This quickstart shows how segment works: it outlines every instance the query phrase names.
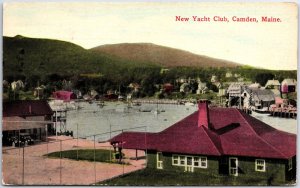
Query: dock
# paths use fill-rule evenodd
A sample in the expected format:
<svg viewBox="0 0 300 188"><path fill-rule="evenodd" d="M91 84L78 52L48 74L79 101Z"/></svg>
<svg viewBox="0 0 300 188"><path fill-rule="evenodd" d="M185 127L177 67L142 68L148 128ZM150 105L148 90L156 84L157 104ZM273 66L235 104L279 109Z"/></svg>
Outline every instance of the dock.
<svg viewBox="0 0 300 188"><path fill-rule="evenodd" d="M132 100L132 103L135 104L172 104L179 105L180 103L180 101L176 100L166 99L160 100L162 99L136 99Z"/></svg>
<svg viewBox="0 0 300 188"><path fill-rule="evenodd" d="M275 108L270 108L270 112L271 116L277 117L288 118L296 118L297 116L297 109L295 108L281 108L277 107Z"/></svg>

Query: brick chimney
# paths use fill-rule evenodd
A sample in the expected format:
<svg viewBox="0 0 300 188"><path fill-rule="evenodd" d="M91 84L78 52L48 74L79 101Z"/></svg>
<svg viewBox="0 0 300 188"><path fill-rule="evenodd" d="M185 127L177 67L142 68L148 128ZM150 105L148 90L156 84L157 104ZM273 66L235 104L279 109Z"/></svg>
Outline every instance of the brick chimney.
<svg viewBox="0 0 300 188"><path fill-rule="evenodd" d="M210 128L209 123L209 118L208 101L206 100L200 100L198 104L198 127L200 127L202 125L207 126L205 127Z"/></svg>

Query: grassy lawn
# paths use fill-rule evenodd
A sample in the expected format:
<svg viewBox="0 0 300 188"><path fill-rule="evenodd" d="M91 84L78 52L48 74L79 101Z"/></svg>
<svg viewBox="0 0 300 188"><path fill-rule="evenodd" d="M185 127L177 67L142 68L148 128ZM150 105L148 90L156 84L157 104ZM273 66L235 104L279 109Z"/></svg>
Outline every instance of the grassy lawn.
<svg viewBox="0 0 300 188"><path fill-rule="evenodd" d="M172 186L176 185L185 186L198 186L219 185L232 186L237 185L246 186L246 185L250 186L257 185L255 186L262 185L267 185L267 181L263 179L255 177L251 178L240 177L218 176L207 174L176 172L163 170L159 170L147 168L142 170L138 171L119 177L101 182L98 183L98 185L109 185L124 186L128 185L133 186Z"/></svg>
<svg viewBox="0 0 300 188"><path fill-rule="evenodd" d="M94 150L92 149L82 149L78 150L78 159L77 156L77 150L70 150L62 151L62 158L65 158L77 160L81 160L94 161ZM113 159L113 152L108 151L110 150L105 150L97 149L95 152L95 160L98 162L111 162L110 159ZM44 155L46 156L54 158L60 158L60 153L59 151L57 152L49 153L48 155ZM110 156L111 154L111 158Z"/></svg>

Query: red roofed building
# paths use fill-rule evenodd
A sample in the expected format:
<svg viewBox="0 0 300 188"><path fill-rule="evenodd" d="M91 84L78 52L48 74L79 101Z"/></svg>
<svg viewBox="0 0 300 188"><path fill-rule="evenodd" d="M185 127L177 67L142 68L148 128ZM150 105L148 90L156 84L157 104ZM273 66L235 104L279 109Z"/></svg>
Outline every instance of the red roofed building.
<svg viewBox="0 0 300 188"><path fill-rule="evenodd" d="M116 136L110 140L112 145L116 147L130 149L146 150L148 163L146 167L160 169L181 171L184 172L207 173L219 175L220 174L235 176L264 178L268 181L274 181L285 182L286 180L295 179L296 175L296 135L280 131L260 121L237 109L229 108L208 108L207 101L200 101L198 111L194 113L161 132L157 133L125 132Z"/></svg>
<svg viewBox="0 0 300 188"><path fill-rule="evenodd" d="M9 145L13 143L8 143L8 140L13 137L19 137L20 134L26 134L30 135L33 139L40 140L46 140L46 134L47 136L46 129L49 133L53 129L52 118L53 112L46 100L21 100L15 101L3 102L3 107L2 132L3 138L2 136L3 145Z"/></svg>
<svg viewBox="0 0 300 188"><path fill-rule="evenodd" d="M53 97L58 100L62 100L67 102L72 100L77 99L76 93L75 95L73 92L67 91L55 91L57 92L53 92Z"/></svg>

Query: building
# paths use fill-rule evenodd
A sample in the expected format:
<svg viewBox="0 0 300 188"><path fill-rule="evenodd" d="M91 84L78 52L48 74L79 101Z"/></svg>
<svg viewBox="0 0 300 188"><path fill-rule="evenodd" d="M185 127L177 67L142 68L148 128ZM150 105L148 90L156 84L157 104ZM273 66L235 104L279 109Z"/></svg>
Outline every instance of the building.
<svg viewBox="0 0 300 188"><path fill-rule="evenodd" d="M186 93L190 92L190 85L188 83L185 83L181 84L180 88L180 92Z"/></svg>
<svg viewBox="0 0 300 188"><path fill-rule="evenodd" d="M257 88L255 89L261 88L261 85L260 84L255 82L255 83L250 84L248 87L251 88Z"/></svg>
<svg viewBox="0 0 300 188"><path fill-rule="evenodd" d="M196 93L199 94L204 94L208 92L208 90L207 86L205 82L201 82L200 78L198 81L198 87Z"/></svg>
<svg viewBox="0 0 300 188"><path fill-rule="evenodd" d="M227 90L228 96L229 97L228 100L229 106L241 106L242 101L241 100L241 95L243 91L246 86L245 87L245 83L241 82L234 82L230 84Z"/></svg>
<svg viewBox="0 0 300 188"><path fill-rule="evenodd" d="M46 87L43 85L39 86L34 89L33 95L38 99L43 98L44 94L44 91Z"/></svg>
<svg viewBox="0 0 300 188"><path fill-rule="evenodd" d="M211 83L214 83L218 81L218 77L216 75L212 75L211 78Z"/></svg>
<svg viewBox="0 0 300 188"><path fill-rule="evenodd" d="M28 133L26 134L30 135L33 139L40 140L46 140L46 135L51 132L52 132L53 128L52 119L53 112L46 100L25 100L23 101L15 101L3 102L3 141L9 140L13 136L17 136L18 138L20 134Z"/></svg>
<svg viewBox="0 0 300 188"><path fill-rule="evenodd" d="M253 108L253 110L262 111L263 111L267 112L270 106L270 105L275 104L275 98L274 93L270 90L255 88L246 87L243 92L242 94L243 102L243 107L249 109L249 108Z"/></svg>
<svg viewBox="0 0 300 188"><path fill-rule="evenodd" d="M231 78L233 76L231 72L226 72L225 77L227 78Z"/></svg>
<svg viewBox="0 0 300 188"><path fill-rule="evenodd" d="M279 90L280 88L280 82L277 80L273 80L275 79L271 80L268 80L266 84L265 85L265 89L275 89Z"/></svg>
<svg viewBox="0 0 300 188"><path fill-rule="evenodd" d="M295 179L296 171L296 135L280 131L260 121L237 109L231 108L208 108L207 101L200 101L198 107L198 111L192 114L168 128L159 133L125 132L114 137L110 141L115 148L121 149L125 148L129 149L146 150L147 156L147 167L156 169L177 171L179 173L207 173L215 175L219 175L236 176L234 180L238 181L239 177L244 178L265 178L267 181L284 183L286 180Z"/></svg>
<svg viewBox="0 0 300 188"><path fill-rule="evenodd" d="M284 93L296 92L297 81L294 79L284 79L281 84L281 92Z"/></svg>
<svg viewBox="0 0 300 188"><path fill-rule="evenodd" d="M139 92L139 91L141 87L138 83L130 83L128 87L132 89L132 92Z"/></svg>
<svg viewBox="0 0 300 188"><path fill-rule="evenodd" d="M55 91L57 92L53 92L53 97L57 100L63 100L64 102L68 102L72 100L77 99L76 93L75 95L73 92L67 91Z"/></svg>
<svg viewBox="0 0 300 188"><path fill-rule="evenodd" d="M237 78L241 77L241 75L237 73L236 74L235 72L234 77Z"/></svg>
<svg viewBox="0 0 300 188"><path fill-rule="evenodd" d="M163 84L163 91L167 93L171 93L173 90L174 86L170 83L167 83Z"/></svg>

